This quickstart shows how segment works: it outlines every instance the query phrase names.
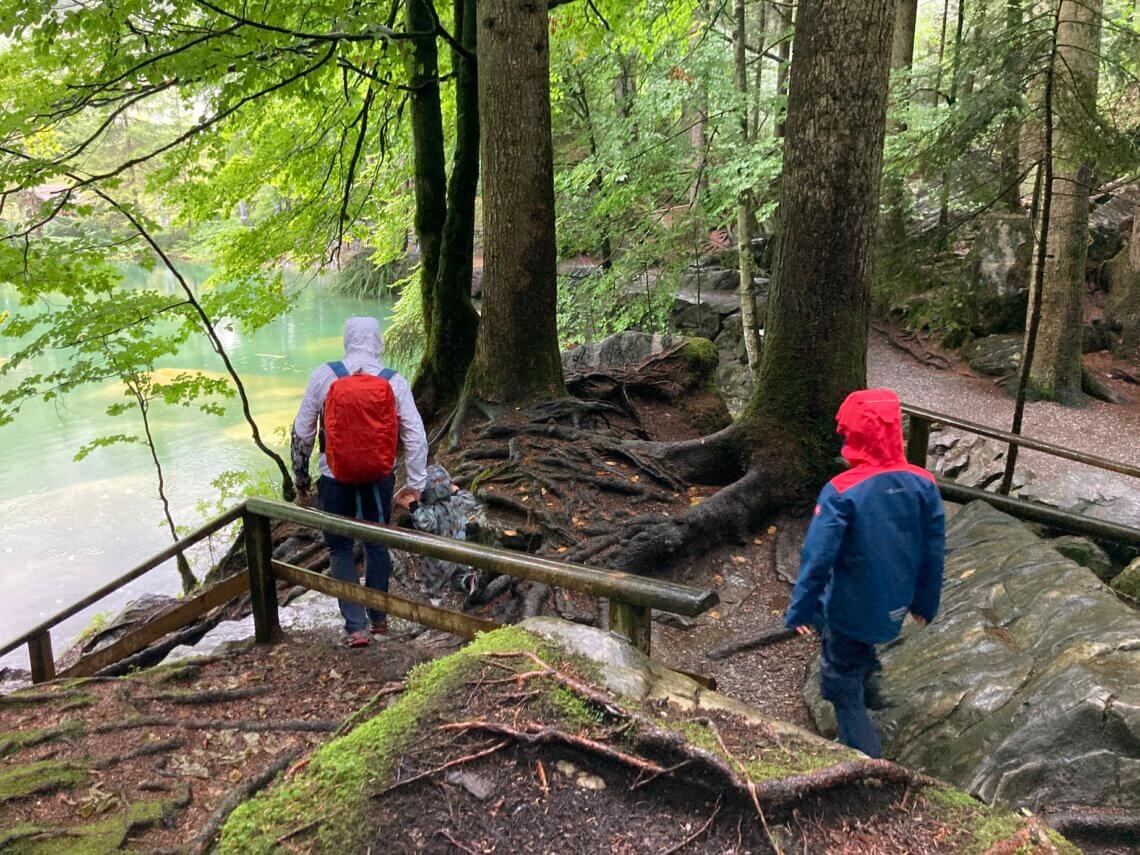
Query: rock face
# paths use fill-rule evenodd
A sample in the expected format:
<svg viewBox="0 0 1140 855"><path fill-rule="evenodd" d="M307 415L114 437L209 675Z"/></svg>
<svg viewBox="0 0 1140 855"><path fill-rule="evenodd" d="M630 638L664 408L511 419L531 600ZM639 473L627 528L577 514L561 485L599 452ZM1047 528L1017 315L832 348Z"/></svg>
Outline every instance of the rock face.
<svg viewBox="0 0 1140 855"><path fill-rule="evenodd" d="M1140 345L1140 257L1140 253L1135 252L1127 242L1120 251L1106 266L1106 274L1109 296L1108 316L1112 326L1121 332L1121 344L1126 348L1134 348Z"/></svg>
<svg viewBox="0 0 1140 855"><path fill-rule="evenodd" d="M966 260L968 289L966 302L970 311L969 326L976 335L1008 332L1024 325L1029 285L1029 267L1032 238L1031 226L1027 215L991 212L980 219L977 234Z"/></svg>
<svg viewBox="0 0 1140 855"><path fill-rule="evenodd" d="M1057 508L1140 529L1140 493L1126 479L1103 471L1094 470L1070 472L1051 480L1035 483L1021 490L1018 497Z"/></svg>
<svg viewBox="0 0 1140 855"><path fill-rule="evenodd" d="M957 430L934 425L931 431L928 449L927 468L940 477L965 486L983 489L996 489L1004 472L1007 446L994 440ZM1013 486L1018 489L1034 479L1033 473L1023 468L1015 473Z"/></svg>
<svg viewBox="0 0 1140 855"><path fill-rule="evenodd" d="M1140 808L1140 619L1091 574L1057 552L1014 519L978 502L961 509L948 527L946 577L941 615L924 631L909 623L902 637L882 649L884 693L889 705L876 715L889 757L955 783L987 801L1030 806L1082 804ZM804 693L817 722L826 733L833 712L819 697L817 668Z"/></svg>

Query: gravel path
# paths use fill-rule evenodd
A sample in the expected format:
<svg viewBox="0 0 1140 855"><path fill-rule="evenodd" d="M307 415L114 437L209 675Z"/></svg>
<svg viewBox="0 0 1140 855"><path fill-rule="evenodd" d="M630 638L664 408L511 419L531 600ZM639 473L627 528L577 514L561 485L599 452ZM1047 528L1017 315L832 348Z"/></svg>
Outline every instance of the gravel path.
<svg viewBox="0 0 1140 855"><path fill-rule="evenodd" d="M1014 400L993 384L992 378L975 377L963 363L948 371L941 371L920 364L902 352L888 345L881 335L872 332L868 353L868 376L870 385L888 387L896 391L903 401L986 425L1008 430L1012 419ZM1094 401L1082 409L1073 409L1046 402L1027 404L1023 428L1025 435L1129 464L1140 465L1140 390L1115 381L1108 381L1115 391L1127 400L1125 404L1115 405ZM1052 478L1071 470L1089 468L1073 462L1033 452L1022 452L1018 461L1042 479Z"/></svg>

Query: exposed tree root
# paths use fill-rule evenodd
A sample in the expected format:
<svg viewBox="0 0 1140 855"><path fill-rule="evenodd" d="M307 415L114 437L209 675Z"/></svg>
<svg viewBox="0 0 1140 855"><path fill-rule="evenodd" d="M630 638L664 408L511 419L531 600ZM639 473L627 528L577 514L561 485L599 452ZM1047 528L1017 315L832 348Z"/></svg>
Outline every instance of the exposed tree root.
<svg viewBox="0 0 1140 855"><path fill-rule="evenodd" d="M315 732L321 733L334 731L340 726L340 722L320 719L298 719L258 721L235 719L207 719L177 718L158 716L138 716L127 719L99 724L90 731L97 734L148 727L166 727L183 728L191 730L237 730L249 732L273 732L282 731Z"/></svg>
<svg viewBox="0 0 1140 855"><path fill-rule="evenodd" d="M1072 808L1067 810L1043 816L1044 821L1063 835L1108 845L1133 843L1140 838L1140 811L1109 811Z"/></svg>
<svg viewBox="0 0 1140 855"><path fill-rule="evenodd" d="M133 696L134 701L159 701L182 705L205 705L247 699L268 694L275 690L273 686L256 686L240 689L223 689L199 691L177 692L166 692L149 695Z"/></svg>
<svg viewBox="0 0 1140 855"><path fill-rule="evenodd" d="M697 552L704 552L726 542L741 542L775 512L798 498L794 482L783 467L757 463L740 479L679 516L662 521L631 525L620 546L609 558L608 563L630 572L653 574Z"/></svg>
<svg viewBox="0 0 1140 855"><path fill-rule="evenodd" d="M240 805L266 786L303 753L302 747L284 751L269 767L232 790L222 801L197 834L188 844L186 850L193 855L199 855L207 851L231 813Z"/></svg>
<svg viewBox="0 0 1140 855"><path fill-rule="evenodd" d="M121 762L142 757L145 757L178 749L183 746L183 741L176 739L170 739L161 741L149 742L127 752L113 756L99 759L91 763L91 768L99 770L105 770Z"/></svg>
<svg viewBox="0 0 1140 855"><path fill-rule="evenodd" d="M1091 397L1108 403L1117 404L1122 404L1125 400L1102 381L1091 371L1086 366L1082 365L1081 372L1081 390Z"/></svg>
<svg viewBox="0 0 1140 855"><path fill-rule="evenodd" d="M721 660L742 652L778 643L796 637L795 630L779 627L769 629L757 634L731 642L708 651L705 655L706 659Z"/></svg>

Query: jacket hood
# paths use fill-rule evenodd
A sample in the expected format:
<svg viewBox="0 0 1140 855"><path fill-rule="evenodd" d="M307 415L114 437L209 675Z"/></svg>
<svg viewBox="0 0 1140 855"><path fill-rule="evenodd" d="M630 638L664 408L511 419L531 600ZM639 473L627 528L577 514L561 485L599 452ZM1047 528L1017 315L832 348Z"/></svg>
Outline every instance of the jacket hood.
<svg viewBox="0 0 1140 855"><path fill-rule="evenodd" d="M851 393L840 407L837 416L837 432L845 439L841 455L854 466L865 465L880 467L906 466L902 431L900 402L895 393L888 389L869 389Z"/></svg>
<svg viewBox="0 0 1140 855"><path fill-rule="evenodd" d="M378 361L383 351L383 345L379 322L376 318L360 316L347 318L344 328L344 346L345 356L358 355Z"/></svg>
<svg viewBox="0 0 1140 855"><path fill-rule="evenodd" d="M423 488L420 501L425 504L446 501L452 496L452 480L446 469L442 465L434 464L427 467L426 474L426 482Z"/></svg>

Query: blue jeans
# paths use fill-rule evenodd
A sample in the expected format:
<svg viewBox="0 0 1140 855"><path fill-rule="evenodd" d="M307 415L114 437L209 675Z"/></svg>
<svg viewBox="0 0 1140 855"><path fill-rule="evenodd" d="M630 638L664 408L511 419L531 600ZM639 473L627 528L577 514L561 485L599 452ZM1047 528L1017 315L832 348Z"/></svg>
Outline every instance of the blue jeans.
<svg viewBox="0 0 1140 855"><path fill-rule="evenodd" d="M868 712L865 701L867 685L879 668L874 646L826 628L822 635L822 644L820 676L822 697L834 705L839 739L843 744L856 749L873 758L880 758L882 754L881 740Z"/></svg>
<svg viewBox="0 0 1140 855"><path fill-rule="evenodd" d="M390 522L394 483L394 475L370 484L357 485L342 483L328 476L321 476L318 482L318 507L325 512L375 522ZM333 577L341 581L359 585L359 576L353 556L353 538L325 532L324 537L330 553L330 565ZM387 593L389 586L391 559L388 551L384 546L365 544L366 563L365 584L368 588ZM350 602L339 599L339 607L345 622L345 630L349 634L367 629L369 620L375 623L385 621L385 614Z"/></svg>

